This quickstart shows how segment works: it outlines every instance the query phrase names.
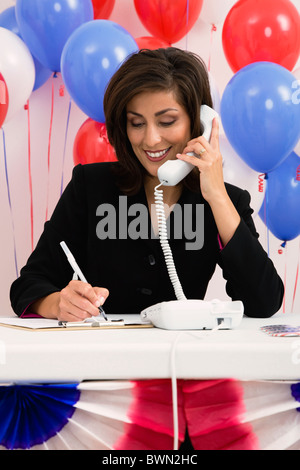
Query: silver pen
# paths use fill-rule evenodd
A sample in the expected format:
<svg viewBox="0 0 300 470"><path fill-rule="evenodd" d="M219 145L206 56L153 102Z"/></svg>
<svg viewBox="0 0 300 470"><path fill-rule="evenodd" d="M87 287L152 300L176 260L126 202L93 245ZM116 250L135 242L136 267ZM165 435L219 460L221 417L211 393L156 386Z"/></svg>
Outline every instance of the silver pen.
<svg viewBox="0 0 300 470"><path fill-rule="evenodd" d="M69 262L69 263L80 280L87 283L87 281L81 270L78 265L73 255L69 249L64 241L63 240L60 244ZM100 313L107 322L109 320L108 319L102 306L98 307Z"/></svg>

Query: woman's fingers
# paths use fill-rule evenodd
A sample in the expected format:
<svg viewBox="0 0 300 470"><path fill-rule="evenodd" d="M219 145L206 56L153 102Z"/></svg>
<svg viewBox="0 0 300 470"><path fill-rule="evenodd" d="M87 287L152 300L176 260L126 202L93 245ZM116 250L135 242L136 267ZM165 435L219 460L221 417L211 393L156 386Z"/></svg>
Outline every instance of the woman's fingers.
<svg viewBox="0 0 300 470"><path fill-rule="evenodd" d="M219 120L217 117L213 119L212 130L211 132L210 143L214 149L219 149Z"/></svg>
<svg viewBox="0 0 300 470"><path fill-rule="evenodd" d="M182 153L177 155L177 158L182 159L198 167L200 171L203 165L206 161L210 167L213 162L219 160L221 156L219 146L219 122L217 118L214 118L211 132L210 143L202 136L192 139L188 142ZM193 153L195 156L188 155L186 154Z"/></svg>
<svg viewBox="0 0 300 470"><path fill-rule="evenodd" d="M107 298L109 294L109 293L108 289L99 287L94 287L94 290L99 301L100 301L100 305L104 305L103 304Z"/></svg>
<svg viewBox="0 0 300 470"><path fill-rule="evenodd" d="M79 281L71 281L60 293L60 301L59 305L60 311L60 316L66 318L66 316L70 317L74 317L73 321L86 319L99 314L98 307L104 303L108 295L108 290L104 288L93 288L90 284Z"/></svg>

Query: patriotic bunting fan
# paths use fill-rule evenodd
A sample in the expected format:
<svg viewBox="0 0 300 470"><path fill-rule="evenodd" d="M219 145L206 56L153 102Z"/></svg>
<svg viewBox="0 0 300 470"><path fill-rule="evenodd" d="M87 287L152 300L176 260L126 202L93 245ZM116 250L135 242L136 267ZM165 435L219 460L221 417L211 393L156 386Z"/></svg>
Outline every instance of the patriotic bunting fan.
<svg viewBox="0 0 300 470"><path fill-rule="evenodd" d="M187 429L194 449L201 450L293 450L300 450L300 383L239 381L231 379L204 381L194 380L178 380L175 395L171 380L160 379L140 381L99 381L83 382L79 384L13 385L0 386L0 449L44 449L147 450L169 450L179 448ZM173 403L179 405L174 409Z"/></svg>

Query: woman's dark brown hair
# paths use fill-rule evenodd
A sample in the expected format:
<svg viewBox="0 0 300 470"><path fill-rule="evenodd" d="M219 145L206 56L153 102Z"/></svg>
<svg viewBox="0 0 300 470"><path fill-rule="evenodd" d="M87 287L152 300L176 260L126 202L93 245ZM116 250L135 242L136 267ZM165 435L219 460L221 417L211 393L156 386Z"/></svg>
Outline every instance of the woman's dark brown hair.
<svg viewBox="0 0 300 470"><path fill-rule="evenodd" d="M148 50L142 50L132 55L121 65L108 84L104 98L104 108L108 138L111 144L115 149L119 164L117 165L119 186L126 194L136 194L140 189L146 172L136 157L127 136L127 126L126 107L129 101L136 95L146 91L173 91L180 105L184 107L190 117L191 125L191 139L203 134L203 127L200 120L200 105L205 104L212 107L209 79L205 64L196 54L172 47L164 49ZM192 189L199 190L199 172L195 172L197 177L191 172L184 182Z"/></svg>

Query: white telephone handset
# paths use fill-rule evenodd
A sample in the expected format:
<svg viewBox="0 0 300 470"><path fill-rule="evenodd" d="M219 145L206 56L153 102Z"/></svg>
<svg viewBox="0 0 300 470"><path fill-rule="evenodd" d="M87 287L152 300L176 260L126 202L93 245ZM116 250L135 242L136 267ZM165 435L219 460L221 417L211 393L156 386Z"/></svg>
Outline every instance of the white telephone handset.
<svg viewBox="0 0 300 470"><path fill-rule="evenodd" d="M180 182L195 166L191 164L178 159L176 160L169 160L162 165L158 170L158 177L161 183L166 186L174 186ZM218 113L207 105L202 105L200 112L200 118L204 128L203 136L209 141L210 139L213 120L216 117L218 117Z"/></svg>
<svg viewBox="0 0 300 470"><path fill-rule="evenodd" d="M171 329L229 329L237 327L242 319L244 309L242 301L221 302L217 299L210 302L197 299L186 299L176 271L171 250L168 242L166 221L164 209L163 192L159 187L164 186L173 186L179 183L195 166L178 159L165 162L158 170L158 177L161 183L155 188L154 195L159 227L159 234L161 246L163 251L170 279L172 283L177 300L175 301L163 302L144 309L140 314L143 321L148 321L158 328ZM205 105L202 105L200 118L204 127L204 131L203 136L209 141L210 139L213 119L218 116L217 112Z"/></svg>

